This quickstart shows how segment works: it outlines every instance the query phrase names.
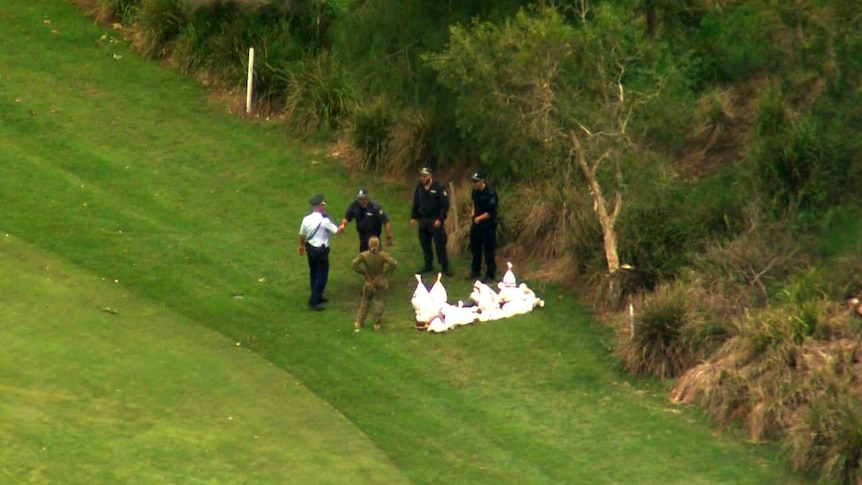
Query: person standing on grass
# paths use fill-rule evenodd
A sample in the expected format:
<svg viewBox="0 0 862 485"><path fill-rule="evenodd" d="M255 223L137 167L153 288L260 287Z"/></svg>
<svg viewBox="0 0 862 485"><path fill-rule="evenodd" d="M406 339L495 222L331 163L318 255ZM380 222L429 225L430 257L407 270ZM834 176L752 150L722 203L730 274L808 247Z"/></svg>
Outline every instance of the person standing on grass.
<svg viewBox="0 0 862 485"><path fill-rule="evenodd" d="M329 243L330 235L340 233L339 228L329 218L325 212L326 203L323 195L319 194L308 199L313 211L303 218L299 232L299 245L297 251L299 255L307 254L311 294L308 301L309 308L320 311L325 309L323 305L327 300L323 295L328 280L329 264L329 254L330 250Z"/></svg>
<svg viewBox="0 0 862 485"><path fill-rule="evenodd" d="M496 191L487 184L485 172L477 171L471 177L473 188L471 194L471 214L472 222L470 232L470 249L472 254L471 271L468 277L470 281L480 278L483 255L486 268L485 277L487 281L494 281L496 274L496 262L495 258L498 199Z"/></svg>
<svg viewBox="0 0 862 485"><path fill-rule="evenodd" d="M432 178L432 170L428 167L423 167L419 173L418 182L414 191L410 223L412 225L418 225L418 235L424 258L424 266L418 270L416 274L421 274L434 271L433 264L432 241L443 274L451 277L446 250L447 238L444 225L449 208L449 198L448 193L444 186Z"/></svg>
<svg viewBox="0 0 862 485"><path fill-rule="evenodd" d="M354 330L359 331L364 324L370 307L372 308L373 328L379 331L384 311L383 295L388 288L388 277L397 267L396 261L387 252L380 249L380 241L378 237L372 235L368 241L368 249L360 253L352 262L353 270L364 276L364 281L359 309L354 324Z"/></svg>
<svg viewBox="0 0 862 485"><path fill-rule="evenodd" d="M340 223L339 230L343 232L349 222L355 219L360 244L359 249L360 253L369 250L368 242L371 236L375 236L381 239L384 229L386 234L385 240L387 246L392 246L392 241L391 230L389 220L381 205L370 200L367 189L363 188L359 188L356 193L355 199L347 209Z"/></svg>

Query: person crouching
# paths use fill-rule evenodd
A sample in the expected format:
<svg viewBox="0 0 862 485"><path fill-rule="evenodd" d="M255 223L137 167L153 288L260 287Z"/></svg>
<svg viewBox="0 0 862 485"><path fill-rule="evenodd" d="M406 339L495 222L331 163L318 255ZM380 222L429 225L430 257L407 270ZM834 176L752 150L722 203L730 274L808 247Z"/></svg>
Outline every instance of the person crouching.
<svg viewBox="0 0 862 485"><path fill-rule="evenodd" d="M368 250L360 253L352 262L353 269L364 276L361 301L354 325L354 330L359 331L364 324L371 306L372 311L373 325L374 330L380 330L384 310L383 295L388 288L388 276L397 268L397 263L394 258L385 251L380 249L380 241L378 237L373 236L368 239Z"/></svg>

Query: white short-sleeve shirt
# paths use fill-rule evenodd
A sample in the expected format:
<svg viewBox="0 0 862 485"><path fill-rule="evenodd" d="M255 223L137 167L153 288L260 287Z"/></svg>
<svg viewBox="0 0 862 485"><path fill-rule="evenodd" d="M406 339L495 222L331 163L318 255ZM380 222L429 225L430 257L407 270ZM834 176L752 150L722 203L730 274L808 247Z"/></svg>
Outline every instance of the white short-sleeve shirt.
<svg viewBox="0 0 862 485"><path fill-rule="evenodd" d="M329 245L329 238L330 234L334 234L338 232L338 227L330 219L319 212L312 212L304 217L302 221L299 233L304 236L306 242L315 247L325 247Z"/></svg>

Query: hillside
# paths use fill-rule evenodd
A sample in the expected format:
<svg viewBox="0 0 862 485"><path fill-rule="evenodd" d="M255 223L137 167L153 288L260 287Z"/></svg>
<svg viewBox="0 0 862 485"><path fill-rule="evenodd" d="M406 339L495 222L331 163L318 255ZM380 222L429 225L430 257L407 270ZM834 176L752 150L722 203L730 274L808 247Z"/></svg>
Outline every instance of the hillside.
<svg viewBox="0 0 862 485"><path fill-rule="evenodd" d="M66 387L83 420L59 438L40 421L0 420L16 442L0 451L0 470L14 482L68 475L68 483L114 483L117 477L133 477L143 483L185 483L192 473L203 483L251 473L262 483L307 482L299 474L323 468L334 477L380 484L404 479L416 483L732 483L805 482L790 476L770 447L755 447L709 429L698 411L668 406L662 385L642 385L614 371L608 347L611 336L566 289L528 279L550 304L527 316L437 336L415 331L407 298L416 282L408 271L396 274L383 331L353 333L350 323L356 309L358 278L345 269L354 253L353 234L334 241L329 308L324 312L303 311L307 287L306 262L295 254L295 232L310 192L325 192L333 208L347 205L357 184L373 182L373 177L351 178L338 162L311 152L276 126L237 119L210 102L203 86L169 68L141 58L109 27L95 25L63 1L23 2L0 13L6 35L0 58L4 81L0 87L0 199L4 208L0 229L26 249L8 251L2 281L11 299L49 304L29 312L16 302L3 302L17 324L2 327L16 339L14 360L4 367L5 408L53 414L57 408L37 401L40 381ZM402 199L407 186L392 184L374 189L395 220L393 255L409 268L419 252ZM221 439L199 443L195 431L179 435L173 426L205 426L221 416L220 399L245 406L232 417L249 428L227 428ZM140 410L108 421L119 428L94 429L92 418L113 405L118 381L137 391L126 406L149 404L173 416ZM307 456L310 467L282 480L273 479L294 456ZM275 435L258 445L245 434L268 424ZM43 281L42 262L70 277L55 283ZM175 390L186 379L203 394L189 401ZM47 439L58 439L47 468L38 447ZM145 429L144 446L134 449L136 432L161 417L166 425ZM446 284L453 297L464 294L470 283L454 279ZM68 302L39 290L38 282L70 296ZM305 396L318 412L305 413L294 396ZM288 393L281 385L299 382L302 392ZM77 296L76 282L97 304ZM160 444L181 454L158 455ZM358 458L346 466L337 462L354 453ZM139 382L129 378L128 367L141 374ZM303 445L303 437L330 452ZM18 368L18 362L52 363ZM299 421L318 433L289 425ZM105 441L84 444L98 435Z"/></svg>

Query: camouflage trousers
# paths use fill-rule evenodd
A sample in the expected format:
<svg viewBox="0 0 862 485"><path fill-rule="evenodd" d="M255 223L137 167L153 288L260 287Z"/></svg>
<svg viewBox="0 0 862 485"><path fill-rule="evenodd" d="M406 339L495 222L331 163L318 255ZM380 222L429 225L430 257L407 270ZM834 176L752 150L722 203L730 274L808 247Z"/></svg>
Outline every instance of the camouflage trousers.
<svg viewBox="0 0 862 485"><path fill-rule="evenodd" d="M383 297L386 291L386 287L380 287L371 282L366 282L363 286L361 300L355 322L358 326L364 325L370 309L372 316L372 321L375 328L381 324L384 311L384 306Z"/></svg>

